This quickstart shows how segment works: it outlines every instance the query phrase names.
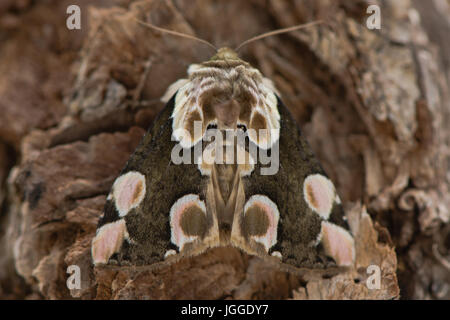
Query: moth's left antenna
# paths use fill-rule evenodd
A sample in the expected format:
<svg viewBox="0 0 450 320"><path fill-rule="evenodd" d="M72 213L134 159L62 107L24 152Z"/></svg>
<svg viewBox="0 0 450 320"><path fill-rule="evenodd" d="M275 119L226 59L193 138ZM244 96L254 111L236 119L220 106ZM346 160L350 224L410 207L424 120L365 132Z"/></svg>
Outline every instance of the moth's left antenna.
<svg viewBox="0 0 450 320"><path fill-rule="evenodd" d="M197 41L207 45L212 48L217 52L218 50L214 45L205 40L191 35L178 32L171 30L158 27L149 23L144 22L135 18L132 18L135 20L140 24L147 27L151 28L160 32L167 33L172 35L181 37Z"/></svg>

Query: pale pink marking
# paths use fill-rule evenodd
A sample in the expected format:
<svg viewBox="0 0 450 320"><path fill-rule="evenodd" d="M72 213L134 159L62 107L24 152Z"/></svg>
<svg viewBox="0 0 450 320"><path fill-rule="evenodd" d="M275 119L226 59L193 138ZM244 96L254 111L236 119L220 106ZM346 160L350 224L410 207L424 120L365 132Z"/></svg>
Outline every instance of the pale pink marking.
<svg viewBox="0 0 450 320"><path fill-rule="evenodd" d="M267 252L272 246L276 244L277 240L277 228L279 217L279 213L276 204L267 197L262 195L253 195L247 202L244 208L244 212L246 212L248 208L253 207L251 206L256 205L263 209L267 216L269 221L268 229L266 234L262 236L252 236L252 239L264 245Z"/></svg>
<svg viewBox="0 0 450 320"><path fill-rule="evenodd" d="M175 202L172 206L170 212L171 239L171 242L176 245L182 250L185 243L194 241L199 236L189 236L185 235L180 225L181 216L187 208L194 205L198 207L206 214L206 208L204 202L200 200L198 195L193 194L189 194L182 197Z"/></svg>
<svg viewBox="0 0 450 320"><path fill-rule="evenodd" d="M116 179L113 188L114 196L116 207L121 217L125 216L130 210L138 206L143 199L145 195L146 188L145 183L145 178L140 172L131 171Z"/></svg>
<svg viewBox="0 0 450 320"><path fill-rule="evenodd" d="M323 221L321 233L322 233L322 240L326 253L335 260L338 265L343 266L349 266L353 264L355 257L355 253L354 240L350 233L344 229L336 225L329 222Z"/></svg>
<svg viewBox="0 0 450 320"><path fill-rule="evenodd" d="M322 175L318 174L308 176L305 180L304 185L304 190L303 190L305 199L309 206L323 218L328 219L332 208L335 197L335 190L333 185L329 179Z"/></svg>
<svg viewBox="0 0 450 320"><path fill-rule="evenodd" d="M91 252L94 264L102 263L106 264L111 256L113 254L119 251L124 239L128 237L128 236L124 219L120 219L120 220L104 225L98 229L97 233L92 242Z"/></svg>

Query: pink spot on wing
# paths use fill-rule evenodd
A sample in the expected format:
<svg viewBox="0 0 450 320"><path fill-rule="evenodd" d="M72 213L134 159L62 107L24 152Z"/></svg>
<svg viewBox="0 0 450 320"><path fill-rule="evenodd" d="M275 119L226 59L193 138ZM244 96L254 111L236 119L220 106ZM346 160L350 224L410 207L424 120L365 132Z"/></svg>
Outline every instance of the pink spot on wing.
<svg viewBox="0 0 450 320"><path fill-rule="evenodd" d="M124 216L132 209L138 206L143 199L145 195L145 177L141 173L137 172L130 171L117 179L113 186L115 203L120 216Z"/></svg>
<svg viewBox="0 0 450 320"><path fill-rule="evenodd" d="M183 243L186 242L187 238L190 238L185 236L180 224L181 218L182 215L191 204L189 203L184 203L177 207L177 208L174 212L172 217L171 222L173 234L173 243L178 245Z"/></svg>
<svg viewBox="0 0 450 320"><path fill-rule="evenodd" d="M188 208L192 206L196 206L200 208L206 214L206 208L204 202L200 200L198 195L189 194L182 197L175 202L172 206L170 213L171 238L171 242L176 245L181 249L182 249L185 243L194 241L199 236L191 236L185 235L182 229L180 224L181 218L183 214Z"/></svg>
<svg viewBox="0 0 450 320"><path fill-rule="evenodd" d="M322 175L318 174L308 176L305 180L304 185L304 193L305 199L309 206L322 217L325 219L329 218L335 197L335 192L334 187L330 180Z"/></svg>
<svg viewBox="0 0 450 320"><path fill-rule="evenodd" d="M264 245L267 252L272 246L276 244L277 240L277 230L279 218L279 213L276 204L267 197L262 195L253 195L247 202L244 208L244 213L251 207L256 205L262 209L266 213L269 223L269 225L266 234L262 236L251 236L254 240Z"/></svg>
<svg viewBox="0 0 450 320"><path fill-rule="evenodd" d="M338 265L343 266L348 266L352 265L355 257L355 250L354 241L352 237L349 232L342 228L336 225L329 222L323 221L322 224L322 240L324 248L326 253L335 260Z"/></svg>
<svg viewBox="0 0 450 320"><path fill-rule="evenodd" d="M94 264L103 263L107 263L111 255L119 251L123 241L127 236L125 221L122 219L102 226L98 231L92 242L91 252Z"/></svg>

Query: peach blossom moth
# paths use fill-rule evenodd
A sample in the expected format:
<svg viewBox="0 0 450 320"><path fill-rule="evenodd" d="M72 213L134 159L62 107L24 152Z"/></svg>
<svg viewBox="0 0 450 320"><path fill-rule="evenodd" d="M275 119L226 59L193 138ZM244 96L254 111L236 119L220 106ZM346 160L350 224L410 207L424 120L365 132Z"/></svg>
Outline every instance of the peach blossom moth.
<svg viewBox="0 0 450 320"><path fill-rule="evenodd" d="M93 263L97 266L111 264L121 266L158 266L176 261L180 258L199 254L210 248L221 246L234 246L249 254L289 267L323 269L353 265L355 255L355 245L347 224L341 203L334 186L316 159L294 120L282 102L274 84L248 63L240 59L234 50L222 47L209 61L189 66L186 78L177 81L169 87L163 98L167 103L114 183L108 197L92 245ZM275 174L260 174L265 165L250 150L264 151L273 154L277 152L277 170ZM200 148L200 160L188 152L190 162L178 164L173 162L173 150L177 147L183 152ZM224 135L225 139L205 139L211 129ZM243 143L234 143L238 134L244 137ZM231 149L233 161L223 161ZM202 158L210 148L210 162ZM236 155L242 155L239 162Z"/></svg>

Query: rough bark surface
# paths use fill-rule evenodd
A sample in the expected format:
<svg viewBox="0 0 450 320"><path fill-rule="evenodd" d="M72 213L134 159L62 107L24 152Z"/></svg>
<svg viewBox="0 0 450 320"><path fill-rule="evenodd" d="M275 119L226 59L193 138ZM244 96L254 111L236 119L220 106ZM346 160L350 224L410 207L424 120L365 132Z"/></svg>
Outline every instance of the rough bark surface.
<svg viewBox="0 0 450 320"><path fill-rule="evenodd" d="M0 298L55 299L161 299L180 298L203 299L450 299L450 90L450 48L448 42L450 30L450 0L419 1L272 0L266 1L156 0L1 1L0 8L0 258ZM234 46L256 34L317 19L327 20L327 24L255 42L241 51L242 56L275 82L285 103L296 118L316 154L338 189L357 243L357 259L353 269L325 280L312 273L301 276L285 273L233 248L218 248L157 271L138 271L94 269L91 263L90 246L109 188L153 119L163 106L159 99L169 84L184 76L188 65L208 59L212 53L209 48L195 42L157 33L136 23L132 17L166 28L198 36L220 46ZM82 29L70 31L66 27L66 6L76 3L82 8ZM374 3L380 5L382 21L380 31L366 28L367 6ZM81 290L69 290L66 285L68 265L79 265L82 277ZM369 289L366 284L370 264L381 268L381 285L379 289Z"/></svg>

